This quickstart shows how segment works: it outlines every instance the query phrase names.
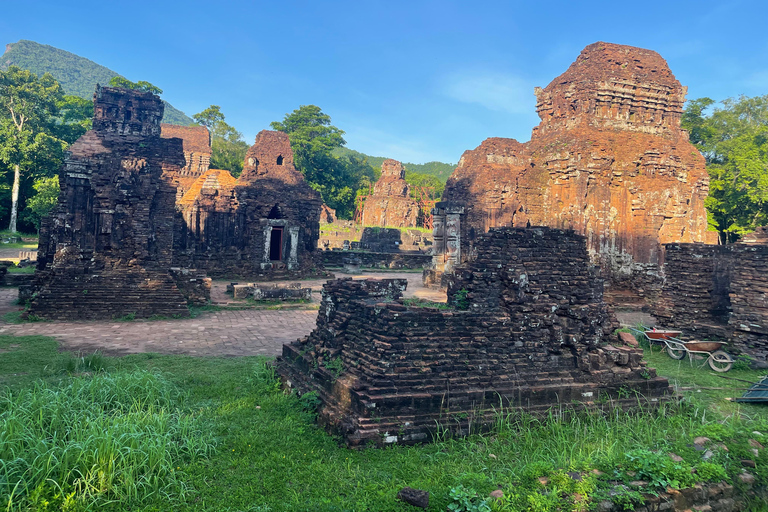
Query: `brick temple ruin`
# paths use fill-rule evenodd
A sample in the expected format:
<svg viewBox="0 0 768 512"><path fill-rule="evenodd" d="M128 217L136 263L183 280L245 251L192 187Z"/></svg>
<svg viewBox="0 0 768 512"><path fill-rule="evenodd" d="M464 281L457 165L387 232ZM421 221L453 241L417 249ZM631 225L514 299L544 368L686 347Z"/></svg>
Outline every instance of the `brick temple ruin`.
<svg viewBox="0 0 768 512"><path fill-rule="evenodd" d="M322 204L320 195L309 186L294 165L293 154L287 133L264 130L257 135L254 144L247 152L242 173L236 180L226 171L210 170L200 176L179 201L180 215L174 249L174 265L202 269L215 278L244 278L265 279L294 278L310 275L323 275L316 249L319 234L319 222Z"/></svg>
<svg viewBox="0 0 768 512"><path fill-rule="evenodd" d="M51 319L88 319L121 317L127 315L146 317L154 315L188 316L187 301L171 275L176 189L174 180L185 164L182 140L162 138L160 122L164 108L161 100L153 94L123 89L97 86L94 98L93 128L71 146L60 175L61 190L57 207L41 224L38 259L33 298L30 302L29 314Z"/></svg>
<svg viewBox="0 0 768 512"><path fill-rule="evenodd" d="M363 226L371 226L401 228L415 227L419 225L420 207L419 203L411 197L410 185L405 181L405 170L401 162L391 159L386 159L381 166L381 176L374 186L372 195L366 198L363 209L361 222Z"/></svg>
<svg viewBox="0 0 768 512"><path fill-rule="evenodd" d="M699 338L711 338L729 340L732 349L764 361L768 360L768 227L763 227L734 244L724 245L686 244L666 244L665 281L659 302L655 305L654 312L662 324L682 329L686 335Z"/></svg>
<svg viewBox="0 0 768 512"><path fill-rule="evenodd" d="M600 42L587 46L570 68L543 89L536 88L537 112L541 120L528 143L520 143L513 139L489 138L476 149L465 152L447 184L443 200L464 206L465 210L460 229L462 258L469 258L477 236L495 226L545 225L573 229L585 235L592 260L600 262L607 275L616 280L661 264L661 243L716 243L716 233L707 231L707 219L704 204L709 185L704 159L680 125L686 91L670 70L665 60L654 51Z"/></svg>
<svg viewBox="0 0 768 512"><path fill-rule="evenodd" d="M277 367L285 382L303 392L317 391L322 403L319 418L330 430L340 433L349 445L401 443L408 444L429 441L436 428L446 428L459 435L487 426L500 406L513 407L535 414L544 414L551 408L637 407L641 403L657 403L672 394L670 386L642 361L642 350L618 345L612 333L617 323L602 301L602 281L590 268L586 237L569 230L507 227L494 229L475 239L475 259L456 268L448 290L448 302L466 310L405 306L401 297L406 285L405 280L329 281L325 286L316 328L309 336L285 346Z"/></svg>

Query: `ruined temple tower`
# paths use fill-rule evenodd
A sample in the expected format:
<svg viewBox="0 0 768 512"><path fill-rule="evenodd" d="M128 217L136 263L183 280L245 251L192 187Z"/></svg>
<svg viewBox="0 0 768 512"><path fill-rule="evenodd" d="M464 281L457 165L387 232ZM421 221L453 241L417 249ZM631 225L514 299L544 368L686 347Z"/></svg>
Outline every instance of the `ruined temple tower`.
<svg viewBox="0 0 768 512"><path fill-rule="evenodd" d="M57 206L41 225L37 271L35 278L36 293L30 304L29 313L45 318L68 319L105 319L133 315L140 317L155 315L188 315L186 302L169 273L172 257L176 189L174 180L185 165L182 141L176 138L161 138L160 120L164 112L160 98L150 93L97 86L94 98L93 128L72 145L60 174L61 190Z"/></svg>
<svg viewBox="0 0 768 512"><path fill-rule="evenodd" d="M211 143L211 134L205 126L183 126L161 123L161 136L168 139L177 138L183 140L183 151L186 164L179 171L177 179L177 200L181 199L197 179L208 171L212 152Z"/></svg>
<svg viewBox="0 0 768 512"><path fill-rule="evenodd" d="M587 46L571 66L544 89L536 88L537 108L541 121L526 144L512 139L488 138L476 149L465 152L447 184L443 199L465 206L461 227L462 256L470 256L474 238L492 227L538 225L573 229L586 236L590 255L614 279L662 262L661 244L675 242L716 242L715 232L708 232L704 203L709 185L704 159L680 126L686 90L675 78L662 56L650 50L600 42Z"/></svg>
<svg viewBox="0 0 768 512"><path fill-rule="evenodd" d="M177 235L174 256L174 264L204 269L211 277L227 277L273 279L285 277L298 277L319 272L315 257L322 203L319 193L311 189L293 163L293 154L287 133L264 130L257 135L254 145L246 153L242 174L235 180L227 171L211 170L200 176L179 202L182 220L177 223Z"/></svg>
<svg viewBox="0 0 768 512"><path fill-rule="evenodd" d="M405 171L401 162L391 159L387 159L381 165L381 176L374 186L373 194L365 200L362 218L363 226L395 227L400 228L414 227L418 226L419 208L418 202L410 197L410 187L405 179Z"/></svg>

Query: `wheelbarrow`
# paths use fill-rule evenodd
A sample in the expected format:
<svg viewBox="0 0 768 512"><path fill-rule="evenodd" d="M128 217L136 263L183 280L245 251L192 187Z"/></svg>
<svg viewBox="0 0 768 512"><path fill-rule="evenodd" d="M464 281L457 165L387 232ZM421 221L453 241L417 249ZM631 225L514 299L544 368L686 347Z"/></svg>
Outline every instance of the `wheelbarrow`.
<svg viewBox="0 0 768 512"><path fill-rule="evenodd" d="M706 341L693 341L685 342L681 340L671 338L662 340L666 345L667 354L672 358L678 360L683 359L687 354L692 365L693 359L692 354L701 355L706 355L706 362L715 372L726 372L730 370L733 365L733 358L727 353L720 349L726 342Z"/></svg>

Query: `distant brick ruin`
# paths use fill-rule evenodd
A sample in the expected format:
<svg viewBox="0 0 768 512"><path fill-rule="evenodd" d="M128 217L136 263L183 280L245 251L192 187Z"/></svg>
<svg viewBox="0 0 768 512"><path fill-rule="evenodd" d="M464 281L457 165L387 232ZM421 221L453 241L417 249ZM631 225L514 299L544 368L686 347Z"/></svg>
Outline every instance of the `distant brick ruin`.
<svg viewBox="0 0 768 512"><path fill-rule="evenodd" d="M681 329L685 334L700 338L718 338L728 340L734 349L764 361L768 359L768 228L764 227L745 237L739 243L726 245L684 244L666 244L666 259L664 267L665 280L660 300L653 311L662 324Z"/></svg>
<svg viewBox="0 0 768 512"><path fill-rule="evenodd" d="M530 141L522 144L513 139L489 138L474 150L465 152L447 184L443 199L466 207L461 230L462 258L470 258L474 239L492 227L538 225L573 229L585 235L592 261L599 261L609 277L620 280L661 262L661 244L683 242L715 243L717 234L708 231L704 203L709 185L704 159L680 125L686 89L677 81L663 58L653 51L601 42L587 46L568 70L543 89L536 88L537 110L541 120Z"/></svg>
<svg viewBox="0 0 768 512"><path fill-rule="evenodd" d="M322 274L315 250L319 234L319 222L322 202L319 194L308 186L301 173L294 167L293 155L287 133L264 130L257 135L254 145L247 151L243 172L236 180L226 171L210 170L199 177L179 202L181 217L177 227L178 235L175 240L174 265L204 269L213 278L247 278L272 279Z"/></svg>
<svg viewBox="0 0 768 512"><path fill-rule="evenodd" d="M303 392L317 391L321 401L319 421L342 436L349 445L402 443L407 444L429 441L436 428L445 428L460 436L489 425L500 406L517 408L535 414L544 414L551 408L635 407L641 402L656 403L672 393L667 381L645 366L640 349L609 344L616 322L602 301L602 281L591 272L585 237L571 231L545 228L497 228L475 239L475 261L457 267L449 289L449 302L467 310L407 307L400 297L406 285L405 280L330 281L325 285L316 329L307 337L285 346L277 368L287 384Z"/></svg>
<svg viewBox="0 0 768 512"><path fill-rule="evenodd" d="M418 202L410 197L410 186L405 180L405 171L401 162L391 159L387 159L381 164L381 176L374 186L373 194L365 200L362 217L362 226L394 227L399 228L416 227L419 223L420 208Z"/></svg>
<svg viewBox="0 0 768 512"><path fill-rule="evenodd" d="M93 128L71 146L60 175L61 190L58 205L41 226L34 296L30 303L29 314L51 319L82 319L115 318L130 315L145 317L154 315L188 316L187 302L169 272L172 258L176 188L173 181L185 164L182 140L162 138L160 123L164 108L161 100L152 94L116 88L97 87L94 97Z"/></svg>
<svg viewBox="0 0 768 512"><path fill-rule="evenodd" d="M195 181L209 170L211 156L212 152L210 134L207 128L202 126L181 126L161 123L161 136L168 139L175 138L182 139L184 155L186 163L178 173L177 182L177 200L181 199Z"/></svg>

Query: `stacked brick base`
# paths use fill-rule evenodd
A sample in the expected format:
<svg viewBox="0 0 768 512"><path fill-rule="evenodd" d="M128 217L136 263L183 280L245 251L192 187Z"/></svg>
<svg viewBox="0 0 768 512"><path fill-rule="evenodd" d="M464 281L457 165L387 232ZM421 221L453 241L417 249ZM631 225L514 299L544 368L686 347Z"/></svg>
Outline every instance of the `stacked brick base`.
<svg viewBox="0 0 768 512"><path fill-rule="evenodd" d="M366 281L339 280L326 284L316 329L306 338L285 346L277 368L288 384L303 392L316 391L322 402L320 421L343 436L349 445L425 442L435 430L445 428L459 435L491 425L500 407L514 407L533 414L543 414L552 409L636 407L640 404L654 404L670 395L669 383L644 366L641 350L608 345L614 322L602 302L602 286L588 271L585 238L565 230L505 228L492 231L479 242L477 261L459 268L455 281L449 289L449 301L468 310L406 307L400 297L406 283L398 280Z"/></svg>

